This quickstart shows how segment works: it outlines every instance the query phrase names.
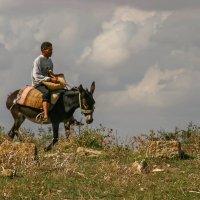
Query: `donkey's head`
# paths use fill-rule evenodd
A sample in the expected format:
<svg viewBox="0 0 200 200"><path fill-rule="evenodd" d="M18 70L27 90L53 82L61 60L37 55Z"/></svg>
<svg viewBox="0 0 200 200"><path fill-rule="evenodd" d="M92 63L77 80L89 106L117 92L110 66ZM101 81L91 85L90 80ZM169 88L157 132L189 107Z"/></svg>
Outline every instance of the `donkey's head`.
<svg viewBox="0 0 200 200"><path fill-rule="evenodd" d="M86 89L83 88L81 84L78 88L79 92L79 102L82 115L83 113L85 117L85 119L87 124L89 124L93 122L93 116L95 100L94 101L93 95L95 88L95 83L94 81L91 85L90 90Z"/></svg>

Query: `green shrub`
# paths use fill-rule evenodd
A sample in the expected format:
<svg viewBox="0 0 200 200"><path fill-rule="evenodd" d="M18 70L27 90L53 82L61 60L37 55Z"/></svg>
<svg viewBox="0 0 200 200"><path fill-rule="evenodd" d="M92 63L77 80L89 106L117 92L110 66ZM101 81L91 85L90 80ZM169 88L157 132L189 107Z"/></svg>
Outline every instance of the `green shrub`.
<svg viewBox="0 0 200 200"><path fill-rule="evenodd" d="M82 146L84 147L98 149L102 149L103 147L103 145L104 137L102 133L94 131L94 130L87 129L85 130L77 137L76 141L75 141L78 146Z"/></svg>

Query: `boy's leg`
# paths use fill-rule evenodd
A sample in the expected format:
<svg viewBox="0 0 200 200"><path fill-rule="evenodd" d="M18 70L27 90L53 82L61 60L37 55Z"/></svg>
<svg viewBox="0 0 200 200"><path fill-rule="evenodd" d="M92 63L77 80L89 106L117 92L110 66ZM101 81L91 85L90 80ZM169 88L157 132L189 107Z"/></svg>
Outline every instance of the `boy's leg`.
<svg viewBox="0 0 200 200"><path fill-rule="evenodd" d="M44 115L44 120L48 121L46 120L48 120L48 115L49 103L47 101L43 101L43 105Z"/></svg>
<svg viewBox="0 0 200 200"><path fill-rule="evenodd" d="M42 102L43 106L44 116L44 120L47 121L48 119L48 111L50 102L51 94L48 88L44 85L40 85L35 88L37 89L43 94L42 99L43 97L43 104Z"/></svg>

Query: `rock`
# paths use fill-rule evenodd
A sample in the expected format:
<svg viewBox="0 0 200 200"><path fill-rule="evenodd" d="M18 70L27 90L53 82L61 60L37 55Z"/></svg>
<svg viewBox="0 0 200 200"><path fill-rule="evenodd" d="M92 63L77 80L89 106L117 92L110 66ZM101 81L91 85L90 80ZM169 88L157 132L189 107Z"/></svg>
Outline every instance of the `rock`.
<svg viewBox="0 0 200 200"><path fill-rule="evenodd" d="M6 140L0 145L0 158L6 161L13 160L19 163L23 161L32 161L37 159L37 149L35 144L31 143L13 142Z"/></svg>
<svg viewBox="0 0 200 200"><path fill-rule="evenodd" d="M136 171L134 172L144 173L148 173L149 172L149 168L147 162L144 160L143 159L140 163L137 161L135 161L132 165L132 170Z"/></svg>
<svg viewBox="0 0 200 200"><path fill-rule="evenodd" d="M73 155L73 153L48 153L50 154L46 154L45 153L44 158L52 158L50 159L55 158L64 158L62 159L67 158L68 158L68 157Z"/></svg>
<svg viewBox="0 0 200 200"><path fill-rule="evenodd" d="M156 168L151 171L153 172L163 172L164 170L165 169Z"/></svg>
<svg viewBox="0 0 200 200"><path fill-rule="evenodd" d="M151 141L148 146L147 148L146 155L148 157L154 157L171 158L180 157L181 155L181 146L180 142L176 141Z"/></svg>
<svg viewBox="0 0 200 200"><path fill-rule="evenodd" d="M11 169L6 169L2 167L2 172L1 170L0 175L4 176L5 177L12 177L12 178L16 175L16 171Z"/></svg>
<svg viewBox="0 0 200 200"><path fill-rule="evenodd" d="M90 149L82 147L78 147L76 153L83 155L90 156L97 156L102 155L102 152L97 150Z"/></svg>

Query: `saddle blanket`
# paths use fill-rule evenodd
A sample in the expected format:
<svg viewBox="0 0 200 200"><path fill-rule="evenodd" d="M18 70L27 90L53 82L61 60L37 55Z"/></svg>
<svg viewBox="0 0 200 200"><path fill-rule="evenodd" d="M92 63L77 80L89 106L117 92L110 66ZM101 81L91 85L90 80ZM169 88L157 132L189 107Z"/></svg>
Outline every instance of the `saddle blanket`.
<svg viewBox="0 0 200 200"><path fill-rule="evenodd" d="M16 102L17 103L21 105L38 109L43 109L42 102L42 93L38 90L36 89L32 86L26 86L26 87L21 89L18 94L18 96ZM60 93L55 93L51 95L51 104L55 104L57 101L60 95Z"/></svg>

